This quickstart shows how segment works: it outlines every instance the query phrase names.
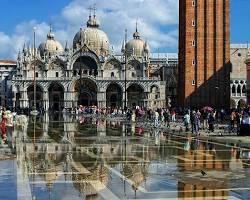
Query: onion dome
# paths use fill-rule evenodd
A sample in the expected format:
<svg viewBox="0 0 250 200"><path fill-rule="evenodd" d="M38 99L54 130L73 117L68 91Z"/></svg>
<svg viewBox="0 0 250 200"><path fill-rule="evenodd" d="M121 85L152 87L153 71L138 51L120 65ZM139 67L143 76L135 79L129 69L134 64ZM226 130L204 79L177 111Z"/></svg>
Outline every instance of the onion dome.
<svg viewBox="0 0 250 200"><path fill-rule="evenodd" d="M40 44L38 49L40 53L41 56L47 55L51 56L52 55L63 53L64 50L63 49L62 45L56 40L55 39L54 32L53 34L51 30L50 30L48 34L47 33L47 37L46 41Z"/></svg>
<svg viewBox="0 0 250 200"><path fill-rule="evenodd" d="M106 33L99 29L100 23L94 14L93 18L90 14L88 21L87 22L87 27L85 28L80 28L80 31L76 33L76 34L73 41L73 48L76 49L78 48L76 47L81 47L85 45L91 50L95 52L98 56L99 55L103 52L105 53L103 54L108 54L109 46L109 40L107 35L106 34Z"/></svg>
<svg viewBox="0 0 250 200"><path fill-rule="evenodd" d="M135 56L139 58L141 58L145 56L145 54L149 55L150 49L148 43L144 41L140 38L140 35L137 29L137 24L136 26L136 30L133 35L133 39L127 42L125 48L126 48L127 56Z"/></svg>

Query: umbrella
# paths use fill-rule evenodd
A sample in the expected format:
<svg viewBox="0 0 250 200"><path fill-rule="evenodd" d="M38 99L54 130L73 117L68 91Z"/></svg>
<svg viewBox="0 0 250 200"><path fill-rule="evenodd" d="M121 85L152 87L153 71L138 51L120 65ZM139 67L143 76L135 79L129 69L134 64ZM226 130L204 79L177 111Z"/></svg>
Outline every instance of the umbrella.
<svg viewBox="0 0 250 200"><path fill-rule="evenodd" d="M206 106L201 109L204 111L210 111L208 112L213 111L213 108L209 106Z"/></svg>

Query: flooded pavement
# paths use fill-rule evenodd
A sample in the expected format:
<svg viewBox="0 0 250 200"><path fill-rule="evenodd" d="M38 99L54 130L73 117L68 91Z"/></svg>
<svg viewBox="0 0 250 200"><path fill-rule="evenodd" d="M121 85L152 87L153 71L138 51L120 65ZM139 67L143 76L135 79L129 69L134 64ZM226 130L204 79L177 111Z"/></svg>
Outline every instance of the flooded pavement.
<svg viewBox="0 0 250 200"><path fill-rule="evenodd" d="M11 143L10 147L16 151L16 159L0 161L0 179L1 185L0 189L1 199L25 199L35 199L39 200L50 199L56 200L81 199L179 199L250 199L250 149L241 148L240 142L224 144L194 138L188 135L186 137L164 133L154 128L145 131L143 127L112 120L78 117L67 115L45 115L41 117L35 118L30 117L28 125L15 127L9 131Z"/></svg>

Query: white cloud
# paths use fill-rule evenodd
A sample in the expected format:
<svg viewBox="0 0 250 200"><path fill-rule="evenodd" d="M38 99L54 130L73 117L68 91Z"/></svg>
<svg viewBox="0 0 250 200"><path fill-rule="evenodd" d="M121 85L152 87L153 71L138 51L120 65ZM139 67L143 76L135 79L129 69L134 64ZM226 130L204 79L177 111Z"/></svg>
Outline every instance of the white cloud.
<svg viewBox="0 0 250 200"><path fill-rule="evenodd" d="M178 34L177 28L178 20L178 0L116 0L102 1L96 1L98 10L97 11L97 16L101 22L101 29L107 33L110 40L110 45L114 46L116 51L120 51L125 29L128 29L128 37L130 40L135 29L136 20L138 20L138 29L143 39L147 40L151 47L152 51L154 51L158 48L165 50L168 49L172 49L177 50ZM93 0L74 0L66 6L53 20L54 31L57 39L64 45L67 40L69 45L71 45L75 34L82 26L86 27L86 23L89 14L88 7L94 3ZM35 25L37 27L36 36L37 44L45 40L49 27L48 23L44 22L38 22L34 19L29 20L31 21L22 22L16 26L14 33L8 35L0 31L0 58L15 58L17 54L18 50L22 48L24 42L28 42L32 46L32 30ZM168 27L168 26L172 28L167 31L164 27Z"/></svg>

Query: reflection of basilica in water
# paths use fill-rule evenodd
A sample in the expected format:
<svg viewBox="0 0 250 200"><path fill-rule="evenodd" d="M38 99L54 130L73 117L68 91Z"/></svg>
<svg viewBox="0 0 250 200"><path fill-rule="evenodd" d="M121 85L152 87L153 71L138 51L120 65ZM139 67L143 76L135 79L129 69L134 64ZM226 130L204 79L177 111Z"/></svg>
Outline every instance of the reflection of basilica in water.
<svg viewBox="0 0 250 200"><path fill-rule="evenodd" d="M237 145L229 147L189 137L184 137L165 134L158 130L148 131L144 129L143 134L139 132L136 124L129 124L112 120L93 118L86 118L82 116L64 115L51 116L47 114L38 119L31 118L27 127L15 127L12 137L16 138L17 164L26 175L28 174L31 186L37 187L42 184L48 190L48 194L54 195L62 182L67 192L65 198L70 199L75 193L86 199L102 199L132 198L136 197L143 198L156 193L162 198L171 197L175 191L176 197L186 199L204 197L227 199L230 195L227 189L230 185L235 173L242 177L242 170L249 167L248 161L240 158L240 150ZM209 176L203 178L200 172L201 169L205 170ZM45 199L49 199L46 195Z"/></svg>
<svg viewBox="0 0 250 200"><path fill-rule="evenodd" d="M31 174L37 178L28 177L34 182L36 180L43 180L50 193L53 189L54 185L58 180L63 179L64 181L71 180L76 191L77 191L87 199L98 199L98 192L105 189L112 178L113 168L121 171L121 175L128 179L132 180L133 184L130 190L136 191L140 184L146 180L147 175L146 173L149 162L149 154L155 155L149 152L149 148L146 148L143 144L139 144L137 139L125 140L120 138L120 134L126 132L130 132L135 128L131 127L126 127L119 122L111 121L107 121L104 119L98 119L84 118L80 117L77 119L73 116L68 115L51 117L47 114L43 118L39 118L36 122L34 129L34 119L30 119L29 125L23 129L17 127L13 133L13 137L22 138L16 142L17 147L17 156L18 164L27 174ZM64 127L58 122L64 120Z"/></svg>
<svg viewBox="0 0 250 200"><path fill-rule="evenodd" d="M55 39L55 36L50 29L45 42L40 44L38 49L24 47L19 54L17 62L17 73L12 82L14 96L13 101L15 107L26 108L34 106L33 100L34 94L33 77L36 76L36 91L37 107L42 107L46 110L51 109L60 110L64 107L71 108L80 105L89 106L96 105L100 107L123 107L126 97L127 106L131 107L135 105L151 107L165 107L165 82L159 80L159 77L151 77L150 61L151 63L149 44L141 39L140 35L137 29L133 35L133 39L121 45L122 55L116 56L109 49L109 40L107 35L99 28L100 24L95 15L90 15L86 28L81 28L76 34L73 40L73 45L70 49L66 43L65 48Z"/></svg>

